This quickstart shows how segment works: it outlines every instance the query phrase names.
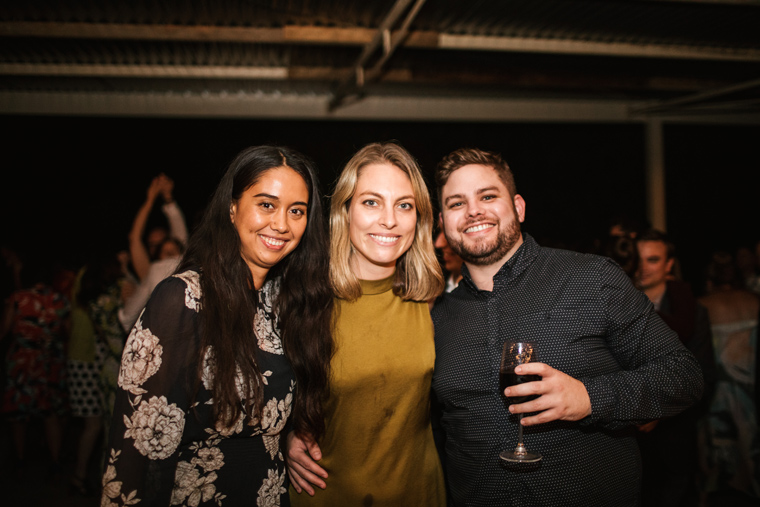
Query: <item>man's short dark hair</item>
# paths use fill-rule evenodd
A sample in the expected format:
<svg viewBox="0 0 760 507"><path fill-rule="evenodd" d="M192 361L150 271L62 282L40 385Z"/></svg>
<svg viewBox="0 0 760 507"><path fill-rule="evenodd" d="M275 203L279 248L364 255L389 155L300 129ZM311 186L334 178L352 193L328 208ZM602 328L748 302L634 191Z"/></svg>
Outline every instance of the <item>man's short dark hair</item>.
<svg viewBox="0 0 760 507"><path fill-rule="evenodd" d="M442 189L453 172L467 165L476 164L491 167L495 170L502 181L513 198L516 194L516 187L513 174L509 166L502 158L500 154L474 148L462 148L452 152L442 159L437 166L435 174L435 179L437 190L439 206L444 207L441 201Z"/></svg>
<svg viewBox="0 0 760 507"><path fill-rule="evenodd" d="M636 237L637 242L650 241L656 241L664 243L666 246L666 253L667 259L675 258L675 245L666 233L656 229L647 229Z"/></svg>

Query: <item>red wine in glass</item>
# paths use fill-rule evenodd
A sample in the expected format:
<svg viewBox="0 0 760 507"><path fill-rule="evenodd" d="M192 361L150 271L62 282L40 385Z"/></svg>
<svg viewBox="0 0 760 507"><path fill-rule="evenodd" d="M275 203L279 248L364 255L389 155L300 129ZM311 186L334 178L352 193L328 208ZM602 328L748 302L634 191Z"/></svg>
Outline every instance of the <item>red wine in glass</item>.
<svg viewBox="0 0 760 507"><path fill-rule="evenodd" d="M513 342L509 341L504 344L500 369L500 387L502 394L507 387L534 381L540 381L542 377L535 375L517 375L514 370L519 365L536 361L536 351L534 343L517 341ZM542 460L541 454L527 451L523 442L522 414L518 414L518 444L514 450L500 452L500 458L508 462L521 463L532 463ZM509 404L520 404L536 398L536 396L517 396L508 398Z"/></svg>
<svg viewBox="0 0 760 507"><path fill-rule="evenodd" d="M518 385L529 382L540 381L541 377L537 375L519 375L514 372L514 368L507 370L500 370L500 389L502 394L507 387ZM535 395L531 395L529 396L516 396L507 398L510 404L520 404L539 398Z"/></svg>

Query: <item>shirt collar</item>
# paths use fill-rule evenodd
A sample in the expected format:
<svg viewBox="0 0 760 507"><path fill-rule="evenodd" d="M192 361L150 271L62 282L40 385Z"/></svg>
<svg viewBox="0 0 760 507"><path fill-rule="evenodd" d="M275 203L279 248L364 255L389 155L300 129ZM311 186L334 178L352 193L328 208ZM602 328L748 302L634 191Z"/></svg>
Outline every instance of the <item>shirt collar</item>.
<svg viewBox="0 0 760 507"><path fill-rule="evenodd" d="M494 276L494 288L502 286L513 279L520 275L526 268L530 266L537 256L541 247L529 234L522 232L523 243L508 261L504 263L497 273ZM465 262L462 267L462 273L463 277L461 282L471 290L477 292L480 290L473 282Z"/></svg>

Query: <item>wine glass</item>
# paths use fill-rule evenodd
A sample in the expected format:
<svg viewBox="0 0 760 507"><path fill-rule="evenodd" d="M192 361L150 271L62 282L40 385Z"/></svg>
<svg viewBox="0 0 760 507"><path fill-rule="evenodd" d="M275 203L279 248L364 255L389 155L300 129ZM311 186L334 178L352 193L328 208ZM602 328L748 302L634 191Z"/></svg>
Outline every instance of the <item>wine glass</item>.
<svg viewBox="0 0 760 507"><path fill-rule="evenodd" d="M518 341L514 342L509 341L504 344L500 369L500 387L502 394L506 388L511 386L534 381L540 381L541 377L537 375L518 375L514 372L516 366L530 362L536 362L536 352L534 343ZM527 451L523 442L522 414L518 414L518 440L517 447L511 451L504 451L500 453L500 458L508 462L529 463L540 461L543 457L539 453ZM536 398L538 396L517 396L508 398L509 403L520 404Z"/></svg>

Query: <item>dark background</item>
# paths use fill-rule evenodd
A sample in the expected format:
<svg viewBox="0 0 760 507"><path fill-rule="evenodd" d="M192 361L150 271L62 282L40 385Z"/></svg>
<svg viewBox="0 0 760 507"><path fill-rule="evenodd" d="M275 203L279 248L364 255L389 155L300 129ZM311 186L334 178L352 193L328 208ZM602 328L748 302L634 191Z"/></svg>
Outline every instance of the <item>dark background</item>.
<svg viewBox="0 0 760 507"><path fill-rule="evenodd" d="M434 165L448 152L467 145L501 152L515 173L518 189L527 202L527 218L523 228L542 243L587 251L606 231L610 217L621 214L643 219L646 211L644 169L644 126L636 124L585 124L297 121L2 116L5 176L0 195L3 220L2 243L30 255L37 254L76 263L84 255L100 249L114 251L127 247L126 237L152 177L163 171L175 180L175 197L192 228L228 163L245 146L269 143L289 145L315 159L320 170L324 193L329 193L340 169L357 149L369 142L397 140L417 158L432 189ZM702 270L713 250L731 250L760 238L757 223L760 174L758 170L760 126L738 127L669 125L664 126L668 228L677 245L685 277L699 294L702 289ZM151 221L161 220L161 213L155 212Z"/></svg>

